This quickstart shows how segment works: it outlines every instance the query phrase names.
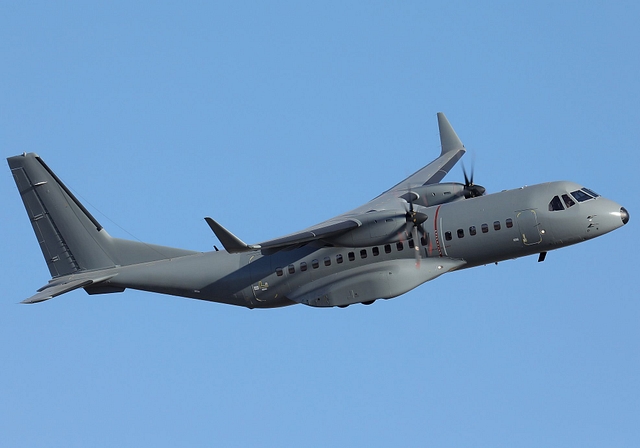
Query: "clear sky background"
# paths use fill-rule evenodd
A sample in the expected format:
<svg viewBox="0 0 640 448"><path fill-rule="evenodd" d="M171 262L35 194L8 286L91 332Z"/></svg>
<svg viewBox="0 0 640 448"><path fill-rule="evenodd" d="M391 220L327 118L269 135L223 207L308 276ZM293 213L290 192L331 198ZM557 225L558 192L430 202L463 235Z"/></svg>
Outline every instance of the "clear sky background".
<svg viewBox="0 0 640 448"><path fill-rule="evenodd" d="M212 216L250 244L276 237L324 220L366 202L435 158L439 152L436 112L444 111L469 151L464 160L475 160L476 182L492 192L553 180L574 180L624 205L631 214L630 225L595 240L550 253L543 264L531 257L449 274L395 299L341 309L315 309L301 305L272 310L254 310L142 292L89 296L82 289L38 305L18 305L48 281L49 275L7 165L1 172L2 292L0 303L0 445L9 447L330 446L637 447L640 443L640 296L637 243L640 100L640 7L637 2L406 2L273 2L184 3L4 2L0 8L0 149L4 158L24 152L37 152L114 236L205 251L219 244L202 217ZM462 181L459 165L445 179Z"/></svg>

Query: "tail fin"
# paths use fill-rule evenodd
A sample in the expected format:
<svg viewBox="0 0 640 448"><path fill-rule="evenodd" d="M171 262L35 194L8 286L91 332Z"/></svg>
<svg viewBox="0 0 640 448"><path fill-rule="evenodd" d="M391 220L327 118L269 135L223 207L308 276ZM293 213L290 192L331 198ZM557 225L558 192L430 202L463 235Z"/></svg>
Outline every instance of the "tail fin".
<svg viewBox="0 0 640 448"><path fill-rule="evenodd" d="M8 158L8 162L48 267L52 277L56 278L82 271L96 270L188 255L196 252L113 238L107 233L99 223L68 189L38 155L32 153Z"/></svg>

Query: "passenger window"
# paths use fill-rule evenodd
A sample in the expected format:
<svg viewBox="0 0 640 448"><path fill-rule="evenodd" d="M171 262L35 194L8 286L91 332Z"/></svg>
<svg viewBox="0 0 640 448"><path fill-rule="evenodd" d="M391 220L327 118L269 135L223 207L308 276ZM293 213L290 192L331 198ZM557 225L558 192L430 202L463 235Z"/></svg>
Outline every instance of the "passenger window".
<svg viewBox="0 0 640 448"><path fill-rule="evenodd" d="M557 211L564 210L564 208L558 196L554 196L554 197L549 204L549 211Z"/></svg>
<svg viewBox="0 0 640 448"><path fill-rule="evenodd" d="M567 209L574 205L575 205L575 203L567 194L563 194L562 197Z"/></svg>
<svg viewBox="0 0 640 448"><path fill-rule="evenodd" d="M458 228L457 233L458 238L463 238L464 236L464 231L463 229L459 229Z"/></svg>
<svg viewBox="0 0 640 448"><path fill-rule="evenodd" d="M313 269L317 269L319 267L319 263L317 259L313 259L315 260L312 260L312 265Z"/></svg>
<svg viewBox="0 0 640 448"><path fill-rule="evenodd" d="M337 256L336 254L336 262L339 264L343 263L343 258L342 254L338 254Z"/></svg>
<svg viewBox="0 0 640 448"><path fill-rule="evenodd" d="M329 266L331 265L331 261L330 257L325 257L324 260L324 264L325 266Z"/></svg>
<svg viewBox="0 0 640 448"><path fill-rule="evenodd" d="M300 265L300 269L302 272L307 271L307 263L305 262L301 262Z"/></svg>
<svg viewBox="0 0 640 448"><path fill-rule="evenodd" d="M355 260L355 256L354 252L350 252L349 251L348 256L349 261L353 261Z"/></svg>
<svg viewBox="0 0 640 448"><path fill-rule="evenodd" d="M495 231L497 231L501 229L501 225L499 221L494 221L493 226Z"/></svg>
<svg viewBox="0 0 640 448"><path fill-rule="evenodd" d="M428 245L428 241L427 236L429 234L425 234L421 236L421 244L422 246L426 246Z"/></svg>
<svg viewBox="0 0 640 448"><path fill-rule="evenodd" d="M413 239L409 239L408 242L408 244L409 248L413 249L415 247L415 243L414 243Z"/></svg>
<svg viewBox="0 0 640 448"><path fill-rule="evenodd" d="M513 222L512 218L507 218L506 221L506 227L508 228L512 228L513 226Z"/></svg>
<svg viewBox="0 0 640 448"><path fill-rule="evenodd" d="M583 202L587 200L592 199L592 197L580 190L578 190L571 193L571 195L579 202Z"/></svg>
<svg viewBox="0 0 640 448"><path fill-rule="evenodd" d="M448 241L452 240L452 233L450 231L446 231L448 232L445 232L445 239Z"/></svg>
<svg viewBox="0 0 640 448"><path fill-rule="evenodd" d="M293 265L289 265L288 268L289 275L290 274L294 274L295 272L295 267Z"/></svg>
<svg viewBox="0 0 640 448"><path fill-rule="evenodd" d="M380 252L379 253L379 248L377 247L373 247L372 250L373 256L378 256Z"/></svg>
<svg viewBox="0 0 640 448"><path fill-rule="evenodd" d="M389 254L390 252L391 254L391 246L392 245L388 244L384 246L385 253Z"/></svg>
<svg viewBox="0 0 640 448"><path fill-rule="evenodd" d="M362 259L368 258L367 257L367 251L366 249L362 249L360 252L360 255Z"/></svg>
<svg viewBox="0 0 640 448"><path fill-rule="evenodd" d="M476 235L477 231L476 232L476 228L475 226L471 226L469 229L469 234L472 236Z"/></svg>
<svg viewBox="0 0 640 448"><path fill-rule="evenodd" d="M487 233L488 231L488 224L484 223L481 227L482 233Z"/></svg>
<svg viewBox="0 0 640 448"><path fill-rule="evenodd" d="M402 251L404 248L403 243L401 242L397 242L396 245L396 247L398 251Z"/></svg>
<svg viewBox="0 0 640 448"><path fill-rule="evenodd" d="M283 272L284 273L282 268L277 268L276 271L277 276L283 276Z"/></svg>

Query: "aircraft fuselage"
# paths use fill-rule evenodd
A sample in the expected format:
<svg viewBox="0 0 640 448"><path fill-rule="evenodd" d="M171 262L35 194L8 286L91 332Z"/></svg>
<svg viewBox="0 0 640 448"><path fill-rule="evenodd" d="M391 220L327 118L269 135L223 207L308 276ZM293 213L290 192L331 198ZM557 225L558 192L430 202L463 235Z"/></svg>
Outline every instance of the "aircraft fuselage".
<svg viewBox="0 0 640 448"><path fill-rule="evenodd" d="M425 237L418 247L421 259L440 259L442 264L420 263L416 266L415 243L406 233L397 235L391 243L361 247L332 247L330 242L313 242L298 248L263 255L259 250L238 254L216 251L121 268L114 268L119 274L105 284L257 308L269 308L301 303L316 306L344 306L355 303L367 303L379 298L391 298L402 294L447 271L467 268L549 251L593 238L622 226L625 211L619 204L599 196L560 210L549 210L552 199L582 189L580 185L569 182L552 182L421 208L428 217L424 223Z"/></svg>
<svg viewBox="0 0 640 448"><path fill-rule="evenodd" d="M121 292L129 288L256 308L272 308L300 303L318 307L345 306L398 296L447 272L539 253L541 262L548 251L580 242L607 233L627 223L630 215L619 205L573 182L554 182L490 194L464 173L464 183L440 182L467 151L443 113L437 113L442 151L436 159L370 201L348 212L302 230L257 244L248 245L211 217L204 218L226 250L206 253L111 237L100 224L36 153L29 153L7 159L51 276L51 281L22 303L38 303L82 287L90 294Z"/></svg>

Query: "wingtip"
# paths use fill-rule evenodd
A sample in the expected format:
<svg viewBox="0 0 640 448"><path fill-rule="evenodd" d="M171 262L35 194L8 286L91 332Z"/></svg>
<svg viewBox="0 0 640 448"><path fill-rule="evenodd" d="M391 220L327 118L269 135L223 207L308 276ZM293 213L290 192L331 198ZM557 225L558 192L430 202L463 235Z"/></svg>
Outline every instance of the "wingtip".
<svg viewBox="0 0 640 448"><path fill-rule="evenodd" d="M462 149L464 150L464 146L451 125L443 112L437 112L438 123L441 143L441 155L451 151L454 151Z"/></svg>
<svg viewBox="0 0 640 448"><path fill-rule="evenodd" d="M204 217L205 220L218 239L219 239L226 251L230 253L237 253L260 249L260 245L249 245L245 243L213 219L209 217Z"/></svg>

